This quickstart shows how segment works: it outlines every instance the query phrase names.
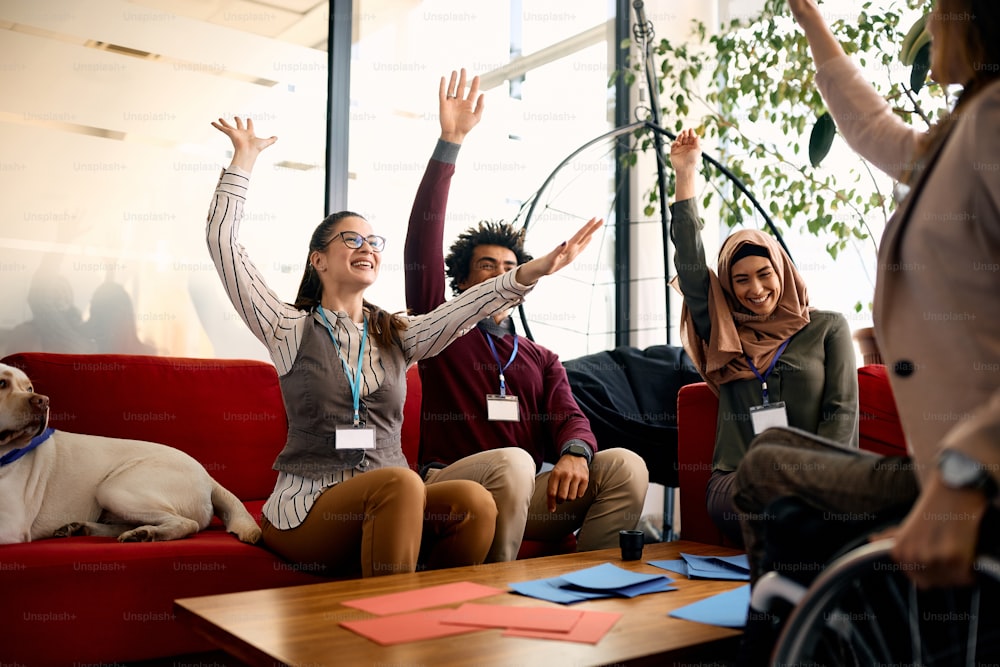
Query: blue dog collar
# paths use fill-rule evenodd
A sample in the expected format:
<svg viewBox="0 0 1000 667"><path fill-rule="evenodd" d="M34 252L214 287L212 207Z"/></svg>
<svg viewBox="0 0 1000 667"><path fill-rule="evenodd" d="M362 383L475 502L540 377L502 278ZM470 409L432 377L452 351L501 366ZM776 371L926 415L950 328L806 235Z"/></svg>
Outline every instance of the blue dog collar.
<svg viewBox="0 0 1000 667"><path fill-rule="evenodd" d="M27 454L51 437L55 429L51 428L47 429L35 437L24 447L12 450L0 458L0 467L10 464Z"/></svg>

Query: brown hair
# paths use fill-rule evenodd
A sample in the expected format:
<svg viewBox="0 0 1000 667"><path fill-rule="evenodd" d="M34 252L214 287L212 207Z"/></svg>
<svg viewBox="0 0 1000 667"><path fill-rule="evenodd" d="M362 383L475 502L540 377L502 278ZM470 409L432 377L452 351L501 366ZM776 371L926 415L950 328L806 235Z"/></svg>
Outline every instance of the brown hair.
<svg viewBox="0 0 1000 667"><path fill-rule="evenodd" d="M319 307L322 296L322 283L311 261L312 252L323 252L335 237L337 225L345 218L356 217L364 220L363 216L351 211L340 211L325 218L314 231L311 237L304 271L293 306L301 310L311 311ZM400 313L390 313L364 300L363 307L368 315L370 333L377 343L384 346L394 344L398 346L401 342L399 332L407 328L407 323Z"/></svg>
<svg viewBox="0 0 1000 667"><path fill-rule="evenodd" d="M960 34L952 32L944 33L955 39L949 39L947 44L941 45L944 50L967 63L972 70L972 78L966 82L954 108L933 125L918 146L914 162L918 162L923 156L933 151L946 136L960 115L960 110L992 82L1000 79L1000 3L996 0L936 0L935 12L928 19L954 22L964 28ZM913 172L904 175L904 181L912 181Z"/></svg>

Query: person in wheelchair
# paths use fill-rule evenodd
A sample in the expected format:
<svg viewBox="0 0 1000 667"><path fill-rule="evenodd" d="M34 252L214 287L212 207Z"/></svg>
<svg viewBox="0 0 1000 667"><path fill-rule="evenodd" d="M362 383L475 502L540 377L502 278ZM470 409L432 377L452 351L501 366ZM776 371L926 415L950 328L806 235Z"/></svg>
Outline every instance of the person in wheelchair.
<svg viewBox="0 0 1000 667"><path fill-rule="evenodd" d="M995 269L1000 265L1000 4L993 0L937 0L926 24L931 34L931 77L940 84L963 86L954 108L926 133L913 128L896 116L837 42L813 0L788 0L793 14L804 31L817 67L816 82L840 132L854 149L898 181L899 203L880 244L873 319L909 450L907 459L886 459L831 443L793 429L771 429L755 438L736 473L734 494L755 583L768 568L808 557L781 555L780 544L795 541L773 521L776 500L792 498L798 509L823 518L827 534L826 552L866 534L886 519L899 518L899 525L876 533L871 539L892 538L891 559L917 591L968 586L975 581L973 568L985 516L995 514L1000 466L1000 295ZM748 644L755 624L748 621Z"/></svg>

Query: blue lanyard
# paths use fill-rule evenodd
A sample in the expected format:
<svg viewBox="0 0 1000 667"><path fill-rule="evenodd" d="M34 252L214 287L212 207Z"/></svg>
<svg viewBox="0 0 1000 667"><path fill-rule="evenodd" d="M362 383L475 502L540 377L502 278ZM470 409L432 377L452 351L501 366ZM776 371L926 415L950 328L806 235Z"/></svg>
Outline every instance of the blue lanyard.
<svg viewBox="0 0 1000 667"><path fill-rule="evenodd" d="M492 336L483 331L489 345L493 356L497 363L499 369L500 391L500 396L505 396L506 394L504 373L516 357L518 352L518 337L516 333L513 334L513 347L511 355L506 364L502 365L492 337Z"/></svg>
<svg viewBox="0 0 1000 667"><path fill-rule="evenodd" d="M786 339L779 347L766 371L762 376L756 368L749 355L745 355L749 367L756 377L761 381L762 387L762 395L763 405L769 405L768 390L766 380L769 376L775 367L776 363L790 341L790 339Z"/></svg>
<svg viewBox="0 0 1000 667"><path fill-rule="evenodd" d="M353 406L353 420L355 428L360 425L360 390L363 358L368 330L367 317L363 319L363 328L358 357L357 367L353 374L349 365L336 338L333 330L321 306L317 309L338 353L338 357L341 362L352 392Z"/></svg>

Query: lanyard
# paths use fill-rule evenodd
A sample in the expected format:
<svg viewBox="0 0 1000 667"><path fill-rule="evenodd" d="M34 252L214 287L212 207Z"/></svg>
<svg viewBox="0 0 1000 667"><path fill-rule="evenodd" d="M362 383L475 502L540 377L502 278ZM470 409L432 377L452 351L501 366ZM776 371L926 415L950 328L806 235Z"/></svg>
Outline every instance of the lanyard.
<svg viewBox="0 0 1000 667"><path fill-rule="evenodd" d="M505 385L505 379L504 372L510 365L516 357L518 352L518 337L516 333L513 334L513 347L511 355L506 364L501 365L501 361L495 346L492 336L483 331L489 345L493 356L497 363L499 369L500 391L501 396L506 396Z"/></svg>
<svg viewBox="0 0 1000 667"><path fill-rule="evenodd" d="M768 391L767 386L766 379L772 372L779 358L790 341L790 339L786 339L779 347L766 371L762 376L756 368L749 355L745 355L749 367L756 377L761 381L762 387L762 395L763 405L769 405Z"/></svg>
<svg viewBox="0 0 1000 667"><path fill-rule="evenodd" d="M353 402L353 420L355 428L360 425L360 397L361 371L368 328L367 317L364 317L363 328L358 357L357 367L353 374L349 365L336 338L333 330L321 306L317 309L335 346L351 389Z"/></svg>

